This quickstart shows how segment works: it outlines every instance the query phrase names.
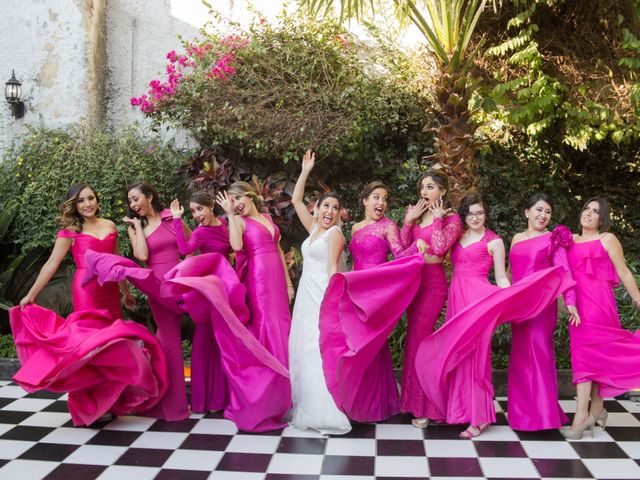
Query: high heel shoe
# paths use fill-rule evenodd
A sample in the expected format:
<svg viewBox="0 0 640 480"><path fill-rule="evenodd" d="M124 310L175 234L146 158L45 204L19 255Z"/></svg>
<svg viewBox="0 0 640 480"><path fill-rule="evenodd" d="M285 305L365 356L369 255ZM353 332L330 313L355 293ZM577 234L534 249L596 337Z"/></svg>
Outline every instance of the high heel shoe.
<svg viewBox="0 0 640 480"><path fill-rule="evenodd" d="M411 422L413 426L417 428L424 429L428 427L429 423L429 419L427 418L413 418Z"/></svg>
<svg viewBox="0 0 640 480"><path fill-rule="evenodd" d="M608 416L608 412L604 407L598 414L594 415L596 422L598 426L602 427L603 431L605 429Z"/></svg>
<svg viewBox="0 0 640 480"><path fill-rule="evenodd" d="M565 439L572 440L577 440L581 439L586 429L590 429L592 437L594 436L594 430L596 423L596 417L590 414L586 421L581 425L575 429L568 427L561 429L560 432Z"/></svg>

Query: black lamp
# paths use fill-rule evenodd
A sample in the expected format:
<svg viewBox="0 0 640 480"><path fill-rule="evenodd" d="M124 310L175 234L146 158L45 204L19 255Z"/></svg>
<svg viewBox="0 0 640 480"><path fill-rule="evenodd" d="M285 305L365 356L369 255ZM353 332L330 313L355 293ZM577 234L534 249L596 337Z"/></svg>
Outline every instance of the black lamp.
<svg viewBox="0 0 640 480"><path fill-rule="evenodd" d="M22 83L16 79L14 71L12 69L12 75L5 85L5 97L11 108L12 114L16 119L21 118L24 116L25 109L24 104L21 100L22 92Z"/></svg>

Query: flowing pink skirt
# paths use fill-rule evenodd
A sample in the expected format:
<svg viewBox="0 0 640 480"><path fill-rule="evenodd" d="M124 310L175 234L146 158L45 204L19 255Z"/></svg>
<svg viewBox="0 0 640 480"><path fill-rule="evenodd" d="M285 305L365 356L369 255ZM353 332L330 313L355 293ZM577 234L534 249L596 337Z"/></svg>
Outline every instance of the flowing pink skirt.
<svg viewBox="0 0 640 480"><path fill-rule="evenodd" d="M75 312L65 319L50 310L34 305L28 305L22 310L14 306L10 311L10 320L17 350L22 366L13 378L25 391L32 392L44 389L59 392L68 392L68 406L74 425L89 425L109 411L119 416L143 411L156 405L167 389L167 374L164 354L158 342L146 328L133 322L118 319L114 320L106 310L87 310Z"/></svg>
<svg viewBox="0 0 640 480"><path fill-rule="evenodd" d="M289 372L255 337L247 328L249 313L245 300L245 290L227 259L220 254L210 253L186 259L166 275L161 291L164 296L183 301L186 309L194 320L202 324L208 322L215 339L216 350L220 356L220 366L226 380L228 400L224 407L224 416L234 422L240 430L260 432L282 428L287 425L282 420L291 405L291 390Z"/></svg>
<svg viewBox="0 0 640 480"><path fill-rule="evenodd" d="M493 387L491 379L491 363L487 361L491 354L491 339L496 327L502 323L523 324L534 321L530 319L549 307L562 292L573 286L574 282L567 277L562 267L553 267L533 274L505 289L498 289L466 307L451 318L435 333L423 341L418 350L416 365L418 376L434 415L429 418L450 423L468 423L475 425L495 422L495 411L493 401ZM509 397L509 412L511 412L511 397ZM537 393L529 400L537 399Z"/></svg>
<svg viewBox="0 0 640 480"><path fill-rule="evenodd" d="M334 274L330 280L320 309L320 348L327 387L338 407L351 419L364 422L381 421L399 412L398 390L393 372L392 359L387 340L400 317L413 298L419 286L419 277L424 261L420 255L400 259L369 269Z"/></svg>

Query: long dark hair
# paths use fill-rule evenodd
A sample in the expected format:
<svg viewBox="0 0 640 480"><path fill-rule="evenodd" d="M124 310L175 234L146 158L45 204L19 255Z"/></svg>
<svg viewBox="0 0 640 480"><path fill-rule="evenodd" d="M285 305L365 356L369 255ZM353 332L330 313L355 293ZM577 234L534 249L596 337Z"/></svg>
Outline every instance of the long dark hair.
<svg viewBox="0 0 640 480"><path fill-rule="evenodd" d="M600 220L600 225L598 229L599 233L609 232L611 227L610 209L608 200L603 197L594 197L587 200L580 211L579 222L580 225L580 217L582 213L588 208L589 203L594 202L598 203ZM582 235L582 226L580 226L580 232Z"/></svg>
<svg viewBox="0 0 640 480"><path fill-rule="evenodd" d="M133 218L140 218L143 229L148 224L146 218L140 216L133 210L130 207L128 196L129 192L135 189L141 192L146 198L152 196L151 205L155 213L159 213L165 208L159 197L159 196L155 189L148 183L144 181L135 181L127 187L125 195L126 211L128 217Z"/></svg>
<svg viewBox="0 0 640 480"><path fill-rule="evenodd" d="M57 219L57 222L60 228L67 229L76 232L82 232L82 226L85 220L83 216L77 211L77 199L83 189L88 188L92 191L96 198L96 201L99 202L99 196L93 187L86 183L77 183L70 187L65 196L65 200L59 205L60 215ZM99 215L99 208L95 214Z"/></svg>
<svg viewBox="0 0 640 480"><path fill-rule="evenodd" d="M445 192L442 198L445 208L451 207L448 195L449 191L449 178L443 171L434 169L430 169L422 175L418 180L416 184L417 192L419 196L420 194L423 180L430 177L433 181L440 189L445 191Z"/></svg>

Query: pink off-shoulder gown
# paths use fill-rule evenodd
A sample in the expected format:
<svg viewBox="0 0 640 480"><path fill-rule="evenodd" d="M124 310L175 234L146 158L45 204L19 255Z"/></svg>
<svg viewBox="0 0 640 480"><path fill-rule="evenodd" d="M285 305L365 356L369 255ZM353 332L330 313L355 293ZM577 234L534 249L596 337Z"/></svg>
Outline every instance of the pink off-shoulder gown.
<svg viewBox="0 0 640 480"><path fill-rule="evenodd" d="M192 412L204 412L224 409L228 401L226 379L221 367L220 351L213 332L208 316L191 316L195 326L192 342L191 365L190 400ZM179 219L172 220L180 255L185 256L198 251L203 254L218 253L227 259L231 249L229 242L229 234L225 220L220 218L220 224L216 226L199 226L195 229L187 241L183 227L183 222ZM205 257L195 261L206 262L209 257Z"/></svg>
<svg viewBox="0 0 640 480"><path fill-rule="evenodd" d="M568 420L558 402L558 392L553 335L557 324L557 304L553 303L538 315L528 321L512 326L512 341L508 373L508 418L510 426L515 430L532 431L558 428ZM561 266L570 275L567 257L567 249L572 242L571 235L566 227L558 225L555 230L534 238L520 241L512 247L509 256L513 283L517 282L531 274L553 266ZM569 305L575 305L575 292L570 288L564 295L565 303Z"/></svg>
<svg viewBox="0 0 640 480"><path fill-rule="evenodd" d="M402 384L400 406L402 411L411 413L418 418L433 418L433 412L429 409L429 404L421 387L416 372L416 354L420 343L434 331L436 322L444 305L447 294L447 281L442 263L430 264L424 263L421 270L420 286L415 297L407 309L407 328L402 375ZM404 224L401 234L402 243L406 246L415 245L418 239L424 240L429 247L427 254L442 257L446 256L450 249L460 236L462 224L458 215L453 214L445 217L434 218L433 223L427 226L413 225Z"/></svg>
<svg viewBox="0 0 640 480"><path fill-rule="evenodd" d="M349 246L354 262L354 271L334 274L329 281L320 310L320 349L327 386L337 406L351 419L366 422L383 420L399 412L399 395L393 371L391 353L387 340L400 317L413 298L419 285L418 279L424 262L421 255L413 255L390 262L385 262L390 252L400 256L404 253L399 237L399 230L394 221L384 217L378 221L367 225L354 233Z"/></svg>
<svg viewBox="0 0 640 480"><path fill-rule="evenodd" d="M122 314L119 290L118 284L114 283L99 285L97 281L93 280L83 284L82 281L86 274L87 267L84 256L88 249L103 253L113 253L117 242L117 231L112 232L102 239L80 232L73 232L66 229L58 231L57 238L72 238L71 252L76 266L76 270L73 277L72 290L72 302L74 311L98 309L105 309L110 313L113 319L122 319Z"/></svg>
<svg viewBox="0 0 640 480"><path fill-rule="evenodd" d="M613 288L619 285L617 273L601 241L597 240L573 244L569 251L568 257L573 277L577 283L576 290L577 309L581 319L580 326L570 325L571 357L574 383L589 381L597 383L600 388L599 394L604 397L613 397L635 388L640 388L640 331L631 332L622 328L618 314Z"/></svg>

